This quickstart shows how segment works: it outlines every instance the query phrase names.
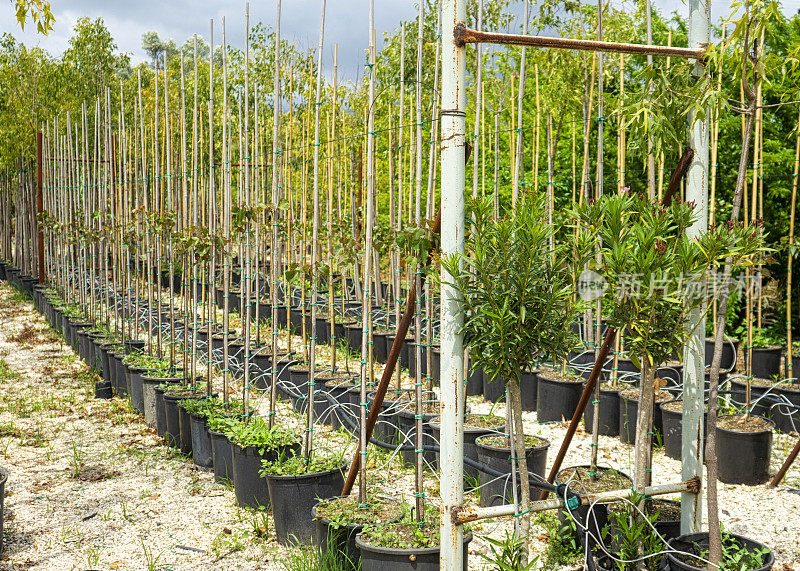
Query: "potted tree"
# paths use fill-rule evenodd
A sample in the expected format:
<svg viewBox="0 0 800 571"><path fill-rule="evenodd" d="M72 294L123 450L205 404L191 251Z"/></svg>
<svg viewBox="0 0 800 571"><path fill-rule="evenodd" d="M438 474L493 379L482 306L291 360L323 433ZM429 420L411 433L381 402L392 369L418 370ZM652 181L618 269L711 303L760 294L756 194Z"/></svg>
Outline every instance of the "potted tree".
<svg viewBox="0 0 800 571"><path fill-rule="evenodd" d="M489 381L505 383L511 413L502 442L492 442L495 448L505 445L506 457L516 457L520 481L520 535L524 539L521 549L522 563L526 566L528 559L530 488L526 448L530 439L523 427L520 376L533 362L561 362L575 343L569 324L577 318L581 304L574 299L568 268L556 265L552 245L553 228L548 222L545 202L540 198L525 195L511 215L494 219L490 200L474 200L469 203L471 214L465 245L466 255L447 258L442 263L453 278L453 286L461 294L465 317L464 325L465 345L469 350L473 367L481 367ZM484 439L497 437L485 436L475 442L479 444Z"/></svg>
<svg viewBox="0 0 800 571"><path fill-rule="evenodd" d="M737 225L724 225L713 228L696 239L687 238L686 231L693 223L697 215L693 204L674 201L668 206L654 202L641 195L624 193L617 195L607 195L595 202L577 207L575 213L580 225L596 234L600 252L600 261L594 268L600 272L606 284L605 295L609 324L618 331L628 331L627 345L633 362L641 370L636 410L634 487L641 492L650 482L655 407L663 383L655 377L656 368L681 350L686 338L685 325L692 311L703 306L707 299L706 277L711 268L730 256L739 264L747 264L759 249L759 234Z"/></svg>

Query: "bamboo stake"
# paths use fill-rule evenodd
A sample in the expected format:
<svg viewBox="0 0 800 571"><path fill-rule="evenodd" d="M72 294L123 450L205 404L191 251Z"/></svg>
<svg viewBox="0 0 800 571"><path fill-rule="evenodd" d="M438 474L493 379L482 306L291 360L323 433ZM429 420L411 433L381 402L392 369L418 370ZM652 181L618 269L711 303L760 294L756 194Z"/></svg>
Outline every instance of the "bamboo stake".
<svg viewBox="0 0 800 571"><path fill-rule="evenodd" d="M276 13L273 78L273 124L272 163L272 236L270 246L270 284L271 324L271 369L270 401L268 425L273 428L276 411L276 401L278 374L278 337L280 333L278 323L278 264L277 257L279 237L279 175L281 151L280 146L281 135L280 126L280 104L281 100L280 87L280 38L281 0L276 1Z"/></svg>
<svg viewBox="0 0 800 571"><path fill-rule="evenodd" d="M230 244L231 238L230 213L231 201L231 158L230 139L231 135L228 96L227 44L226 39L226 19L222 17L222 47L223 100L222 159L223 164L222 183L223 198L222 219L223 232L226 243ZM230 377L230 359L229 352L230 330L229 314L230 310L229 298L230 292L230 252L224 248L222 252L223 286L223 381L223 394L227 395L229 391Z"/></svg>
<svg viewBox="0 0 800 571"><path fill-rule="evenodd" d="M312 245L311 330L309 360L308 392L305 449L305 456L307 463L311 460L313 444L313 433L314 411L316 363L317 307L317 284L319 279L318 258L319 220L320 216L319 207L319 155L320 135L319 131L320 115L320 109L322 102L322 66L324 31L326 1L322 0L319 41L317 53L317 70L314 130L313 212Z"/></svg>
<svg viewBox="0 0 800 571"><path fill-rule="evenodd" d="M795 254L794 237L794 232L798 179L798 175L800 175L800 111L798 117L797 133L795 144L795 157L794 161L790 215L788 243L787 274L786 297L786 337L787 341L786 358L786 377L790 379L796 379L793 369L792 322L792 281L793 259Z"/></svg>
<svg viewBox="0 0 800 571"><path fill-rule="evenodd" d="M523 102L525 89L526 75L526 58L527 48L523 46L521 50L519 73L517 112L517 124L515 130L515 160L512 183L512 210L516 208L519 191L519 187L523 178L523 139L522 135L523 115ZM528 35L529 9L529 0L525 0L524 5L523 35Z"/></svg>
<svg viewBox="0 0 800 571"><path fill-rule="evenodd" d="M209 118L208 129L209 160L207 214L207 223L210 236L215 236L217 231L215 210L216 200L216 182L214 144L214 63L213 59L214 49L213 18L210 22L209 89L208 114ZM209 259L207 265L207 295L206 299L208 315L207 328L207 394L211 395L213 391L213 366L214 362L213 347L213 336L216 319L216 265L217 249L215 244L212 240ZM227 406L228 398L227 387L223 389L223 401Z"/></svg>
<svg viewBox="0 0 800 571"><path fill-rule="evenodd" d="M243 401L243 414L248 415L250 408L251 320L250 315L252 282L251 273L251 258L253 254L251 240L252 223L248 220L246 230L246 240L244 260L244 271L242 277L244 284L244 311L239 313L243 321L244 338ZM244 180L245 202L247 207L251 207L251 169L249 141L250 123L250 89L249 78L250 56L250 19L249 2L245 3L245 59L244 120ZM314 410L310 403L308 408Z"/></svg>

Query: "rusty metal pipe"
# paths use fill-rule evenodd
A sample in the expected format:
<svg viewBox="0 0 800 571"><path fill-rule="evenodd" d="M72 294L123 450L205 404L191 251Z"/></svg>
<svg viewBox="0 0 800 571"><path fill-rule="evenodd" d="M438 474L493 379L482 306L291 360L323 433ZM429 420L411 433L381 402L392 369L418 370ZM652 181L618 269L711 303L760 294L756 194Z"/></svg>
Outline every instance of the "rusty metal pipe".
<svg viewBox="0 0 800 571"><path fill-rule="evenodd" d="M483 519L510 516L514 515L516 506L512 504L488 507L467 506L454 514L456 524L461 524ZM675 483L645 487L643 494L647 497L684 492L697 494L700 489L700 477L694 477L688 480ZM580 496L582 505L590 505L596 503L609 503L623 499L629 498L636 493L632 488L622 489ZM534 512L560 508L564 505L560 497L547 500L541 500L531 503L530 510Z"/></svg>
<svg viewBox="0 0 800 571"><path fill-rule="evenodd" d="M707 49L703 47L698 49L642 44L636 44L563 38L487 32L479 31L467 28L463 24L456 27L454 31L456 44L481 43L563 49L582 50L587 51L644 55L669 56L704 60Z"/></svg>

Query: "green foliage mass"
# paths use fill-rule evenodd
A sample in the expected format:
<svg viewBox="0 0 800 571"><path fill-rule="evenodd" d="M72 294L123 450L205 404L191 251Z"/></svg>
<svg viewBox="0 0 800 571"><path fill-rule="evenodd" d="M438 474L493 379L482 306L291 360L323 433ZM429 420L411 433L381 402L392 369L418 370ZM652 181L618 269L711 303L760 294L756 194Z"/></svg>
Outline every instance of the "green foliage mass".
<svg viewBox="0 0 800 571"><path fill-rule="evenodd" d="M491 206L488 200L470 201L470 227L465 240L465 255L453 255L443 261L443 265L452 278L452 284L460 294L465 313L463 330L474 368L481 367L489 378L519 382L522 371L533 362L551 359L557 363L575 343L568 326L578 315L579 305L573 300L572 279L565 267L555 264L552 242L552 228L548 223L543 201L532 196L524 196L514 214L495 219L491 215Z"/></svg>
<svg viewBox="0 0 800 571"><path fill-rule="evenodd" d="M277 450L283 447L298 444L298 438L291 430L276 424L271 428L263 417L255 416L245 422L241 422L229 428L225 433L232 442L242 447L247 447L251 446L257 448L260 454Z"/></svg>

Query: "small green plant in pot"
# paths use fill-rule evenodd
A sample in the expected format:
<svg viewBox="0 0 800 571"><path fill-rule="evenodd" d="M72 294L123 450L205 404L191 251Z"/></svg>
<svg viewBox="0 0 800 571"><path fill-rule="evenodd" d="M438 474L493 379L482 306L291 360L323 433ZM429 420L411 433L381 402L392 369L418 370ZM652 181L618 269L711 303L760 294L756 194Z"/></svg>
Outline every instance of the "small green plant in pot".
<svg viewBox="0 0 800 571"><path fill-rule="evenodd" d="M438 514L436 507L426 504L424 517L418 518L407 511L399 521L369 527L356 537L356 545L361 552L363 571L381 571L387 568L396 569L408 568L417 571L434 571L439 569L440 557L440 531L438 526L427 525L423 522L435 521ZM466 570L467 544L473 539L468 525L464 527L464 567Z"/></svg>
<svg viewBox="0 0 800 571"><path fill-rule="evenodd" d="M359 568L361 561L360 551L356 545L356 536L366 528L401 520L406 507L396 501L370 493L370 502L366 505L360 504L356 496L339 496L322 500L312 509L314 524L315 543L323 553L335 553L336 558L346 563L346 567L352 569Z"/></svg>
<svg viewBox="0 0 800 571"><path fill-rule="evenodd" d="M344 482L343 472L346 467L344 456L345 447L341 447L339 454L315 455L309 460L303 456L281 455L275 460L263 460L260 475L267 480L277 539L282 544L293 543L310 544L314 536L314 522L312 516L312 510L319 500L333 497L341 493Z"/></svg>
<svg viewBox="0 0 800 571"><path fill-rule="evenodd" d="M555 264L551 243L553 230L548 221L544 200L526 195L511 215L495 219L491 216L492 206L489 200L470 201L469 229L465 242L466 255L449 257L442 263L453 279L452 284L461 295L465 315L463 332L473 367L481 367L490 382L505 382L511 407L512 436L521 484L520 535L524 540L521 550L521 564L528 565L528 537L530 526L530 488L525 450L520 383L521 373L535 362L560 362L576 343L568 326L576 319L580 307L573 297L569 268Z"/></svg>
<svg viewBox="0 0 800 571"><path fill-rule="evenodd" d="M238 423L225 432L232 444L233 478L237 502L241 506L255 509L266 508L269 504L270 499L266 480L260 475L263 460L273 461L279 458L300 454L300 445L297 437L291 430L275 425L270 428L266 420L259 416L255 416L244 422Z"/></svg>
<svg viewBox="0 0 800 571"><path fill-rule="evenodd" d="M208 418L226 409L226 404L220 399L211 397L185 399L178 405L185 410L190 419L193 461L197 465L203 467L213 467L213 456L211 438L207 423Z"/></svg>

